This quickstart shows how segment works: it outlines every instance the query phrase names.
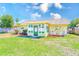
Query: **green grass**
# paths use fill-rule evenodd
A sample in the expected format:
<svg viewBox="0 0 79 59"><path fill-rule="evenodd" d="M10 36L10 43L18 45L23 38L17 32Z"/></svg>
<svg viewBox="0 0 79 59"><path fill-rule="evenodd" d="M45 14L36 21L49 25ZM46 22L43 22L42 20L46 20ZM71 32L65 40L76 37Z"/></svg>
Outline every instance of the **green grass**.
<svg viewBox="0 0 79 59"><path fill-rule="evenodd" d="M4 38L0 38L0 55L3 56L60 56L69 55L67 53L70 53L71 52L70 56L71 54L76 55L77 54L78 56L79 52L79 36L74 35L70 34L71 35L68 35L64 37L49 37L37 39L30 38L16 37ZM65 50L65 47L69 49L69 50ZM65 53L67 52L65 51L69 51L70 52ZM73 49L75 51L70 50ZM71 53L74 52L76 53Z"/></svg>

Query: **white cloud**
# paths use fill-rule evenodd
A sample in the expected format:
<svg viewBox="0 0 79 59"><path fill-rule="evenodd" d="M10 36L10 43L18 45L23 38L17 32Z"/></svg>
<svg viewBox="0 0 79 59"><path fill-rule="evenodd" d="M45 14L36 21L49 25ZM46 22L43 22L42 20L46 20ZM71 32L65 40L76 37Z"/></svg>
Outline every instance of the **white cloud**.
<svg viewBox="0 0 79 59"><path fill-rule="evenodd" d="M56 13L50 13L51 17L52 15L54 19L61 19L62 17L60 14Z"/></svg>
<svg viewBox="0 0 79 59"><path fill-rule="evenodd" d="M41 15L37 13L33 13L35 14L32 14L32 16L39 17L41 17Z"/></svg>
<svg viewBox="0 0 79 59"><path fill-rule="evenodd" d="M26 6L25 12L26 10L27 12L31 10L31 7L30 6Z"/></svg>
<svg viewBox="0 0 79 59"><path fill-rule="evenodd" d="M50 14L52 17L54 13L50 13Z"/></svg>
<svg viewBox="0 0 79 59"><path fill-rule="evenodd" d="M44 3L40 5L40 10L44 12L47 12L49 4L48 3Z"/></svg>
<svg viewBox="0 0 79 59"><path fill-rule="evenodd" d="M40 3L33 3L32 6L33 4L32 8L35 9L39 9L39 6L36 6Z"/></svg>
<svg viewBox="0 0 79 59"><path fill-rule="evenodd" d="M39 9L39 6L34 6L31 8L35 9Z"/></svg>
<svg viewBox="0 0 79 59"><path fill-rule="evenodd" d="M27 19L23 19L19 21L19 23L23 23L26 22Z"/></svg>
<svg viewBox="0 0 79 59"><path fill-rule="evenodd" d="M62 7L61 3L54 3L54 6L57 8L61 9Z"/></svg>
<svg viewBox="0 0 79 59"><path fill-rule="evenodd" d="M29 10L30 9L26 9L27 13Z"/></svg>
<svg viewBox="0 0 79 59"><path fill-rule="evenodd" d="M6 8L3 6L1 6L0 9L0 16L4 15L2 14L6 12Z"/></svg>
<svg viewBox="0 0 79 59"><path fill-rule="evenodd" d="M2 8L5 12L5 7L3 7Z"/></svg>
<svg viewBox="0 0 79 59"><path fill-rule="evenodd" d="M35 13L31 15L33 20L34 19L41 17L41 15L37 13Z"/></svg>
<svg viewBox="0 0 79 59"><path fill-rule="evenodd" d="M30 6L26 6L27 10L28 9L32 8Z"/></svg>
<svg viewBox="0 0 79 59"><path fill-rule="evenodd" d="M6 10L6 9L3 5L1 8L0 6L0 11L3 12L7 11Z"/></svg>

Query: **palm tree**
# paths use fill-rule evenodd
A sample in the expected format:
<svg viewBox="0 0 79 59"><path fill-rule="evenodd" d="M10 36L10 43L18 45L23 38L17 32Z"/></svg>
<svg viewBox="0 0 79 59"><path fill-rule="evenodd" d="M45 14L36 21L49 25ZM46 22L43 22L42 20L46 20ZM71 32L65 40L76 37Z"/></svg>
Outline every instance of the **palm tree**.
<svg viewBox="0 0 79 59"><path fill-rule="evenodd" d="M15 21L17 25L19 22L19 18L15 18L17 19Z"/></svg>
<svg viewBox="0 0 79 59"><path fill-rule="evenodd" d="M14 27L18 28L20 26L19 22L19 18L16 18L15 22L16 22L15 26ZM19 31L16 29L15 32L17 35Z"/></svg>

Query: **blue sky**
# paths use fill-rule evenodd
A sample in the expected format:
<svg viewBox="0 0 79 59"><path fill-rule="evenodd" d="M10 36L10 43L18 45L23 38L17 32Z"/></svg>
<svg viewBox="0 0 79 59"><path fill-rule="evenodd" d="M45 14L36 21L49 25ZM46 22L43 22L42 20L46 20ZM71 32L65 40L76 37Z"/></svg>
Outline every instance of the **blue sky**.
<svg viewBox="0 0 79 59"><path fill-rule="evenodd" d="M0 3L0 16L4 14L9 14L13 16L15 21L16 18L19 18L21 20L19 21L30 20L47 20L53 18L65 18L69 20L72 20L76 18L79 18L79 3Z"/></svg>

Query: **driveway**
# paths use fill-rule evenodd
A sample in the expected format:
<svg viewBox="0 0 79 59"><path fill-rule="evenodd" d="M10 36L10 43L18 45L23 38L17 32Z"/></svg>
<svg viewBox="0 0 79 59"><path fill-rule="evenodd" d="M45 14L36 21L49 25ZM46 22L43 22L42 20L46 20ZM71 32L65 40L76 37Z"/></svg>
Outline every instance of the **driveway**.
<svg viewBox="0 0 79 59"><path fill-rule="evenodd" d="M14 37L18 35L14 35L9 33L4 33L6 34L0 34L0 38L2 38L13 37Z"/></svg>

